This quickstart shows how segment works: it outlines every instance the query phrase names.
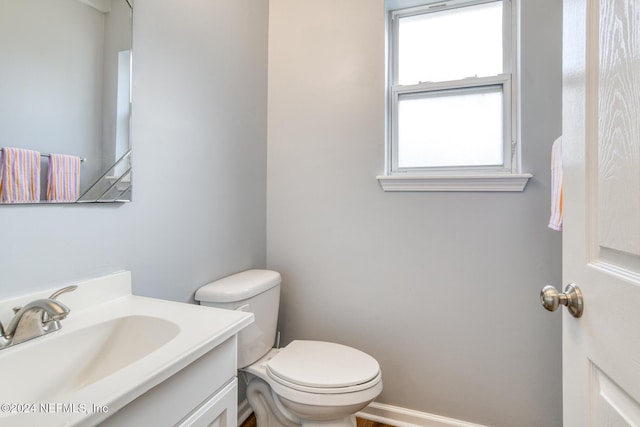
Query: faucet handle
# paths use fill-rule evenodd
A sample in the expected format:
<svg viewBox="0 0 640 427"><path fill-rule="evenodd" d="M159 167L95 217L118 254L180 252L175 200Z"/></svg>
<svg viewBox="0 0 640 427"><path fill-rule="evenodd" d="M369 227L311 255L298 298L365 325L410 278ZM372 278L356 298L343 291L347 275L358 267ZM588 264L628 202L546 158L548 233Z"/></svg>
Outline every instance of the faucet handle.
<svg viewBox="0 0 640 427"><path fill-rule="evenodd" d="M4 326L1 321L0 324L0 349L6 347L6 342L3 346L1 339L5 339L6 341L6 335L4 327ZM19 306L16 306L12 308L14 315L18 313L21 309L23 307Z"/></svg>
<svg viewBox="0 0 640 427"><path fill-rule="evenodd" d="M76 285L72 285L60 289L54 292L49 298L49 299L54 300L60 295L64 293L69 292L76 290L78 286Z"/></svg>
<svg viewBox="0 0 640 427"><path fill-rule="evenodd" d="M54 292L49 298L51 300L55 300L59 296L64 293L73 291L77 289L78 285L69 285L71 286L64 287ZM42 316L42 320L43 324L57 323L59 319L51 319L48 313L44 312ZM68 314L69 309L63 304L61 305L66 309ZM60 326L51 326L56 329ZM66 314L63 316L66 317Z"/></svg>

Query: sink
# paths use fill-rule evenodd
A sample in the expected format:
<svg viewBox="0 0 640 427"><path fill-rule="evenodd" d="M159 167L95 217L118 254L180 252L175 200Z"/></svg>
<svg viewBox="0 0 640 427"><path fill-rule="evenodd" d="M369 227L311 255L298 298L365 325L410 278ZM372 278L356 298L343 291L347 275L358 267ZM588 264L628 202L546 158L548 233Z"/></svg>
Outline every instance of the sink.
<svg viewBox="0 0 640 427"><path fill-rule="evenodd" d="M55 333L17 346L0 352L0 376L5 384L11 384L11 387L0 388L0 402L50 402L61 396L80 390L138 361L174 339L180 331L179 326L169 320L145 315L131 315L112 319L59 335Z"/></svg>
<svg viewBox="0 0 640 427"><path fill-rule="evenodd" d="M78 289L61 297L71 311L58 331L0 350L0 401L5 407L0 413L0 426L5 427L93 427L132 408L158 401L145 399L157 388L162 386L216 348L235 339L236 333L253 321L253 314L139 296L131 294L131 273L125 271L77 283ZM12 307L21 306L40 298L46 298L60 286L0 301L0 320L6 325L12 317ZM158 415L168 408L184 417L192 408L175 409L184 396L169 394L171 403L164 402L147 411ZM123 425L143 425L134 421Z"/></svg>

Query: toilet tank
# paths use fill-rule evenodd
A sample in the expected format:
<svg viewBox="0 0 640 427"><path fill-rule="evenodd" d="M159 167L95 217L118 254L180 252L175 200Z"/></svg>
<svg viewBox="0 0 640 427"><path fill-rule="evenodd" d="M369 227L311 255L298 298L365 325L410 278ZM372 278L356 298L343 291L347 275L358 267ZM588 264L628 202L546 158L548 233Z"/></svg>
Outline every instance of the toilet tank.
<svg viewBox="0 0 640 427"><path fill-rule="evenodd" d="M276 335L281 278L280 274L274 271L254 269L238 273L215 281L202 286L196 291L195 298L201 305L225 309L244 311L254 313L255 321L238 334L238 368L245 368L263 356L274 346Z"/></svg>

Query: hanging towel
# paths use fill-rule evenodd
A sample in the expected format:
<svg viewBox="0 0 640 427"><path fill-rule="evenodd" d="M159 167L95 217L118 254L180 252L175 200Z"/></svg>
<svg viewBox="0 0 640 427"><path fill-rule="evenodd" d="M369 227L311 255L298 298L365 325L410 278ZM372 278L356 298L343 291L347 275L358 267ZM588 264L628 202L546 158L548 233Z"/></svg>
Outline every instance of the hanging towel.
<svg viewBox="0 0 640 427"><path fill-rule="evenodd" d="M80 157L76 156L52 153L49 158L47 194L47 200L51 202L74 202L78 199L80 190L80 167L81 161Z"/></svg>
<svg viewBox="0 0 640 427"><path fill-rule="evenodd" d="M25 149L4 147L0 153L0 201L7 203L22 203L39 202L40 198L40 153L37 151Z"/></svg>
<svg viewBox="0 0 640 427"><path fill-rule="evenodd" d="M562 155L562 137L558 137L553 144L552 148L551 163L551 214L548 226L550 228L557 231L562 231L563 225L563 178Z"/></svg>

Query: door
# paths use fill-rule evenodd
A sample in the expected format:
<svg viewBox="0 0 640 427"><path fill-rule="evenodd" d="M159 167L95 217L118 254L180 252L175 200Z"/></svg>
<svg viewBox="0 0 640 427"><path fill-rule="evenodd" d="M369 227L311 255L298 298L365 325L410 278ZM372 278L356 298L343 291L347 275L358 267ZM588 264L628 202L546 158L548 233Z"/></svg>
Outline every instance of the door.
<svg viewBox="0 0 640 427"><path fill-rule="evenodd" d="M577 319L563 308L563 385L564 427L611 426L640 426L640 0L564 0L563 111L564 217L563 246L563 279L566 284L572 282L581 288L584 299L584 314Z"/></svg>

